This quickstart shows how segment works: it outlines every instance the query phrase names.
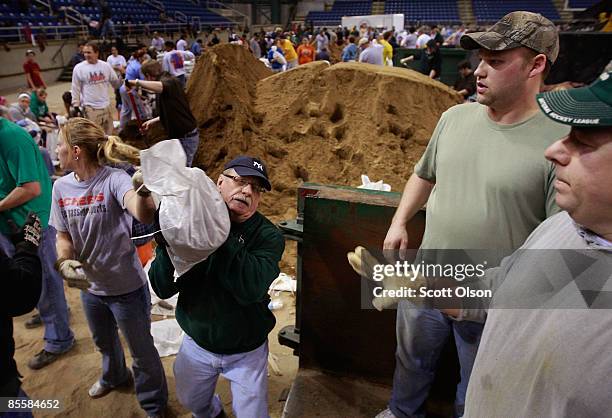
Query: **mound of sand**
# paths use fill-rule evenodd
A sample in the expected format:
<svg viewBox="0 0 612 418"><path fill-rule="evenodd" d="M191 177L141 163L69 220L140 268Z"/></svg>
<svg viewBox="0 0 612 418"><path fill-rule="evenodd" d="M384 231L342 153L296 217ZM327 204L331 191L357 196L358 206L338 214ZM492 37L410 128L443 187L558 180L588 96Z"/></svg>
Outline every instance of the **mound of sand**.
<svg viewBox="0 0 612 418"><path fill-rule="evenodd" d="M187 96L200 130L200 145L194 163L216 180L225 163L238 155L247 154L262 158L268 166L274 191L261 202L261 211L275 221L295 217L295 189L303 181L356 186L360 184L360 174L366 174L374 181L382 179L396 191L400 191L423 152L442 112L461 101L461 97L445 85L412 70L357 63L339 63L331 66L324 62L315 62L275 75L243 47L229 44L221 44L210 49L198 60L188 84ZM158 141L160 133L151 131L145 140L132 138L130 142L145 147Z"/></svg>
<svg viewBox="0 0 612 418"><path fill-rule="evenodd" d="M396 191L400 190L420 157L442 112L459 102L460 98L453 90L414 71L355 63L341 63L331 66L323 62L314 62L283 73L271 75L246 49L233 45L218 45L198 61L188 88L188 97L201 130L201 141L195 164L203 168L215 179L224 164L235 156L246 153L260 157L267 163L274 191L262 201L262 212L276 219L295 216L295 188L303 181L358 186L361 174L368 174L372 180L384 179Z"/></svg>

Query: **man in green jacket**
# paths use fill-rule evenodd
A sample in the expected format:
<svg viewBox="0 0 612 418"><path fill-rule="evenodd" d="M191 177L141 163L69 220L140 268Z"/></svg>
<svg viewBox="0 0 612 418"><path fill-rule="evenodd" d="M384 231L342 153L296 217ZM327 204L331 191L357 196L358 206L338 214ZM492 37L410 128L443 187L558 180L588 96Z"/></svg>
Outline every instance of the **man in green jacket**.
<svg viewBox="0 0 612 418"><path fill-rule="evenodd" d="M164 244L157 247L155 259L149 272L152 287L158 296L165 299L179 292L176 314L177 321L186 334L174 365L177 396L180 402L197 417L215 417L222 414L223 410L220 398L213 393L220 373L231 382L233 412L239 417L268 417L267 398L267 365L268 351L267 336L275 324L275 317L268 308L268 288L280 271L278 264L284 250L284 239L280 231L257 210L262 194L271 188L264 162L256 158L241 156L229 162L217 182L218 189L227 205L230 214L231 228L227 241L211 255L174 281L174 270Z"/></svg>

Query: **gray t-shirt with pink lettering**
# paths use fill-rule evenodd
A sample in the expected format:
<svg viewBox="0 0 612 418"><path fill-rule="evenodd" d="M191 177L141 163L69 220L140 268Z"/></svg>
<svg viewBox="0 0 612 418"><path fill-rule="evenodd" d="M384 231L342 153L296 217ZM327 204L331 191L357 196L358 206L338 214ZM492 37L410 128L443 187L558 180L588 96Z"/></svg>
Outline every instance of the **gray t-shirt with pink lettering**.
<svg viewBox="0 0 612 418"><path fill-rule="evenodd" d="M127 192L132 189L131 179L125 171L104 166L99 169L95 176L85 181L78 182L74 173L68 174L56 181L53 188L50 222L58 231L66 232L71 236L75 252L75 258L81 262L86 275L92 286L87 290L92 294L104 296L109 295L122 295L138 289L146 283L146 277L139 260L131 236L132 217L125 208L124 197Z"/></svg>

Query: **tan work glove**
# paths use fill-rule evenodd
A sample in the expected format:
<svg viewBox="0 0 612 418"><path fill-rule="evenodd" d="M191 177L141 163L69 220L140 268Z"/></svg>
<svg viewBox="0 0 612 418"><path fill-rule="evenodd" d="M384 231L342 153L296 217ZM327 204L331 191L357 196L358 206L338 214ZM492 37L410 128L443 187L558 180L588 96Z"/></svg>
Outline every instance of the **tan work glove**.
<svg viewBox="0 0 612 418"><path fill-rule="evenodd" d="M374 280L374 266L382 264L366 249L361 246L357 246L354 251L347 254L348 261L352 268L360 275L369 279L382 286L385 291L394 290L398 291L404 289L411 288L416 290L416 296L411 298L405 298L418 305L424 301L418 295L418 289L423 286L427 285L426 279L420 275L413 279L412 277L399 277L395 275L386 276L380 281ZM379 311L394 306L404 297L398 297L383 296L379 297L375 297L372 301L373 306Z"/></svg>
<svg viewBox="0 0 612 418"><path fill-rule="evenodd" d="M82 265L79 261L71 259L58 259L56 263L56 269L62 277L67 283L69 287L77 288L83 290L88 289L91 285L91 284L86 277L83 270Z"/></svg>
<svg viewBox="0 0 612 418"><path fill-rule="evenodd" d="M132 182L133 188L137 193L139 195L145 197L147 197L151 195L151 191L144 185L143 175L141 170L139 169L133 174L132 178Z"/></svg>

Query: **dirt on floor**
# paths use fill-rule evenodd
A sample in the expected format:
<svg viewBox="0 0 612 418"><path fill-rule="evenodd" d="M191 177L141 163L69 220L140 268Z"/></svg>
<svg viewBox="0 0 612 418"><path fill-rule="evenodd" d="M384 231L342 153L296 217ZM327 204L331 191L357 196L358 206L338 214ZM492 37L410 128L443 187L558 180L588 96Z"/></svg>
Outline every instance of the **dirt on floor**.
<svg viewBox="0 0 612 418"><path fill-rule="evenodd" d="M87 392L91 385L101 376L101 354L97 352L84 316L80 299L79 290L66 287L65 292L71 311L70 325L75 335L76 343L72 350L50 365L40 370L34 371L29 369L26 364L31 357L43 348L43 328L26 329L24 323L31 315L25 315L14 320L14 335L16 346L16 359L19 370L23 377L23 387L31 399L59 399L64 409L57 414L34 411L34 417L60 416L65 417L93 418L104 417L129 418L146 417L145 413L139 406L133 388L114 391L102 398L92 400ZM295 297L283 291L278 297L282 300L284 305L281 309L274 311L277 321L276 328L270 333L269 344L270 353L276 356L281 375L276 374L269 368L269 385L268 398L270 415L274 418L280 417L284 403L279 400L290 387L296 372L298 358L293 355L293 350L278 344L277 337L278 332L283 326L295 323ZM173 370L174 356L161 358L166 374L169 392L168 417L191 418L190 412L180 405L177 399ZM230 414L232 410L229 382L221 377L217 386L217 391L223 402L225 411ZM131 360L127 346L122 338L123 345L129 368ZM154 315L153 320L163 319Z"/></svg>

